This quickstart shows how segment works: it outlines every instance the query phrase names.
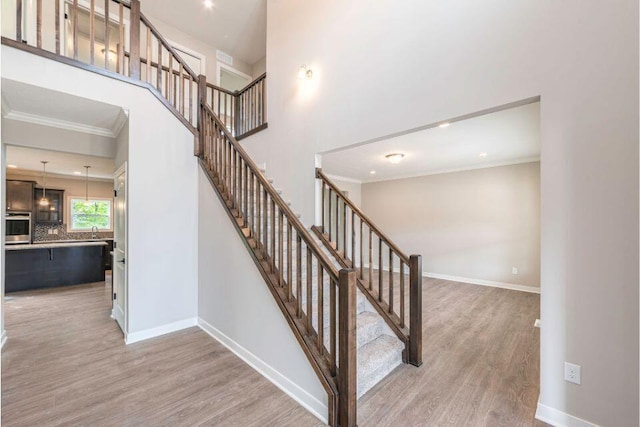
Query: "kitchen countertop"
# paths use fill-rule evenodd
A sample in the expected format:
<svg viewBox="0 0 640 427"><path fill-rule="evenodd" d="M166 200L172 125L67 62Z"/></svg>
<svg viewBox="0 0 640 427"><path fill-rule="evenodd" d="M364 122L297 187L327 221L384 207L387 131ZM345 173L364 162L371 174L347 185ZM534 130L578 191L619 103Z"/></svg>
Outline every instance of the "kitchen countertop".
<svg viewBox="0 0 640 427"><path fill-rule="evenodd" d="M107 243L103 240L95 241L64 241L40 243L26 244L6 245L5 248L8 251L30 250L39 249L44 249L61 248L72 247L95 246L107 246Z"/></svg>
<svg viewBox="0 0 640 427"><path fill-rule="evenodd" d="M96 238L94 239L77 239L55 240L46 240L34 242L33 244L39 244L60 243L64 243L85 242L89 242L108 241L112 241L115 239L113 238Z"/></svg>

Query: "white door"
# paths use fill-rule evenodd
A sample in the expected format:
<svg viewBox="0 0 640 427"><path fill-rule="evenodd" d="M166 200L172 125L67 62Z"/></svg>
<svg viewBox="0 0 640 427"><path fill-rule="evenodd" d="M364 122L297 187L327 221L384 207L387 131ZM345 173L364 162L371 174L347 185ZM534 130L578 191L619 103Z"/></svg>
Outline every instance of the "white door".
<svg viewBox="0 0 640 427"><path fill-rule="evenodd" d="M127 200L127 193L126 188L127 176L126 163L115 173L114 190L114 236L113 271L113 301L112 316L126 335L127 331L126 324L127 284L127 261L126 257L127 249L127 224L126 220Z"/></svg>

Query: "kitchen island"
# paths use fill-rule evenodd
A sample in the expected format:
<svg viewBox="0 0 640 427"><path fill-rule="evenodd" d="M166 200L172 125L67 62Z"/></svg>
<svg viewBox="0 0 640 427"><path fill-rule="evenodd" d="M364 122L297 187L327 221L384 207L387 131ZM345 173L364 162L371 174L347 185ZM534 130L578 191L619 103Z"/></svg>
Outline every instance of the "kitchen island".
<svg viewBox="0 0 640 427"><path fill-rule="evenodd" d="M93 241L50 242L18 245L6 245L5 250L6 255L5 270L5 293L65 286L103 281L105 280L104 263L105 253L108 249L108 243L102 241Z"/></svg>

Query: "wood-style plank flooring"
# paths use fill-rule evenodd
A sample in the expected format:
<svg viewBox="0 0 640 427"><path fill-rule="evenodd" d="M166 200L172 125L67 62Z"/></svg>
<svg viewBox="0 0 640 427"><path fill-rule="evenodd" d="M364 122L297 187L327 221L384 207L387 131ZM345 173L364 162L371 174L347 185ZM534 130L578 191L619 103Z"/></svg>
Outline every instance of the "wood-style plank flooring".
<svg viewBox="0 0 640 427"><path fill-rule="evenodd" d="M5 302L5 323L9 338L2 351L2 426L185 426L206 425L229 426L311 426L322 425L317 419L219 343L197 328L193 328L147 341L125 346L122 334L114 321L110 319L110 286L100 283L49 290L10 294Z"/></svg>
<svg viewBox="0 0 640 427"><path fill-rule="evenodd" d="M121 332L110 317L110 288L101 283L52 290L11 294L5 304L5 322L9 340L2 351L2 426L90 425L95 426L183 426L206 425L235 426L318 426L320 422L242 361L199 329L194 328L128 346L124 345ZM359 400L358 425L364 426L543 426L533 419L538 396L539 360L539 330L532 325L539 314L539 295L429 279L425 279L423 297L424 365L418 368L404 364Z"/></svg>

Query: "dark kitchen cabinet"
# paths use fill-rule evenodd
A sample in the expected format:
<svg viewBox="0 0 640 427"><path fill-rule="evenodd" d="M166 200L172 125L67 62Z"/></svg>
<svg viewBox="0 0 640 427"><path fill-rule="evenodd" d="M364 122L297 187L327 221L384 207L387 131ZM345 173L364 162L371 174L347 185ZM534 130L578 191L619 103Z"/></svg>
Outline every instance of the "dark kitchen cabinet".
<svg viewBox="0 0 640 427"><path fill-rule="evenodd" d="M105 271L108 270L112 270L112 257L111 253L113 250L113 240L104 240L107 244L107 246L103 246L103 262Z"/></svg>
<svg viewBox="0 0 640 427"><path fill-rule="evenodd" d="M34 182L30 181L10 180L6 180L6 206L8 212L32 212L33 208L33 202Z"/></svg>
<svg viewBox="0 0 640 427"><path fill-rule="evenodd" d="M35 209L35 223L62 224L64 219L63 213L64 209L64 190L60 190L46 189L46 197L50 203L44 206L40 204L43 194L43 188L36 188L33 193L33 197Z"/></svg>

